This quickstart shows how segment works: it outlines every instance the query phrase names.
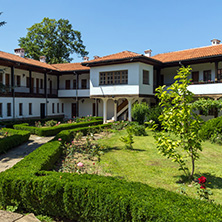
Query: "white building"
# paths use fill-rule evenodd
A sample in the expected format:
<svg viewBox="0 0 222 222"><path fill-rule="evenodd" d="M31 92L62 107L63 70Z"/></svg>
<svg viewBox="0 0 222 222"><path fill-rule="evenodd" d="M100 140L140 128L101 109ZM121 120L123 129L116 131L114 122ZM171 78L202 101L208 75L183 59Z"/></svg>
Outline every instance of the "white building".
<svg viewBox="0 0 222 222"><path fill-rule="evenodd" d="M3 90L0 94L0 120L44 117L63 116L67 118L90 115L97 116L104 116L104 123L109 119L117 120L119 118L131 120L131 110L132 104L136 101L145 101L151 105L156 103L155 94L154 90L158 85L167 84L171 84L174 80L173 78L176 72L181 65L190 65L193 70L191 77L193 81L189 88L197 97L203 96L218 99L222 96L222 45L219 40L214 39L211 46L160 54L151 57L151 50L146 50L144 55L126 51L102 57L97 56L92 60L81 63L55 64L46 64L44 56L40 58L40 61L24 58L24 49L16 49L14 54L6 53L0 51L0 82L3 86Z"/></svg>

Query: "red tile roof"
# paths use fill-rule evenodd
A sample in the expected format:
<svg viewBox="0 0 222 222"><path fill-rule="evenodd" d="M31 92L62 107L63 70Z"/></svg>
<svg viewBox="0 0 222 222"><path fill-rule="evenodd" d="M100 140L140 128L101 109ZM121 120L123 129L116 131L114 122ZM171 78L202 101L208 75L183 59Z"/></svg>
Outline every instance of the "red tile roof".
<svg viewBox="0 0 222 222"><path fill-rule="evenodd" d="M222 56L222 44L218 44L220 45L215 45L197 48L190 49L179 51L172 52L159 54L156 55L151 57L152 58L160 61L164 63L169 62L181 61L186 60L202 58L207 57L215 56L220 55Z"/></svg>
<svg viewBox="0 0 222 222"><path fill-rule="evenodd" d="M101 57L88 61L81 63L84 64L88 64L98 62L103 62L113 60L125 59L129 58L133 58L143 56L140 54L129 51L123 51L118 53L117 53Z"/></svg>
<svg viewBox="0 0 222 222"><path fill-rule="evenodd" d="M91 68L84 66L82 66L81 63L65 63L61 64L52 64L52 66L60 70L61 71L68 71L81 70L79 71L84 70L88 70Z"/></svg>
<svg viewBox="0 0 222 222"><path fill-rule="evenodd" d="M0 58L13 61L16 62L18 62L23 63L28 65L32 65L44 68L56 70L57 69L53 67L49 64L41 62L37 60L27 58L23 58L17 55L12 54L1 51L0 52Z"/></svg>

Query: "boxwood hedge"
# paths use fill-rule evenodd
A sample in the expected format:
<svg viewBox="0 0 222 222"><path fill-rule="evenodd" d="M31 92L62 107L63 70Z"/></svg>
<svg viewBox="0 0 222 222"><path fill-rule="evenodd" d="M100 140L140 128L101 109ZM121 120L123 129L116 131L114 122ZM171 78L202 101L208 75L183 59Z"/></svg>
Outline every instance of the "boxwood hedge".
<svg viewBox="0 0 222 222"><path fill-rule="evenodd" d="M37 214L45 214L53 216L68 218L72 220L81 221L180 221L220 221L222 217L222 206L194 199L161 189L157 189L141 183L129 182L117 178L86 174L82 175L49 171L62 153L61 142L57 140L61 137L63 142L69 140L72 132L85 130L89 127L75 129L62 131L53 140L43 145L30 154L10 169L0 174L0 204L4 206L16 204L20 209L33 212ZM92 126L98 128L101 126Z"/></svg>
<svg viewBox="0 0 222 222"><path fill-rule="evenodd" d="M9 136L0 139L0 153L4 153L10 149L20 145L29 140L30 134L31 133L27 131L17 130L6 128L2 128L0 131L3 132L8 132Z"/></svg>
<svg viewBox="0 0 222 222"><path fill-rule="evenodd" d="M46 127L40 128L32 126L28 126L30 125L26 123L15 125L13 126L14 128L20 130L24 130L28 131L32 134L35 134L39 136L52 136L57 134L61 131L69 129L79 128L80 127L84 127L92 125L97 125L102 123L104 121L101 119L97 120L93 120L88 122L72 123L61 124L57 126L50 127Z"/></svg>

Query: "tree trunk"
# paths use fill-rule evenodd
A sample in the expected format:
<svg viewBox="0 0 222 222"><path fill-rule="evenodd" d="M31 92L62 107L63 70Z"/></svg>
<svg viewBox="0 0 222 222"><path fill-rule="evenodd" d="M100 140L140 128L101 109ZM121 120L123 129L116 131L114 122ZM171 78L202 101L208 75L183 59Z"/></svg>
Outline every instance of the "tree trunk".
<svg viewBox="0 0 222 222"><path fill-rule="evenodd" d="M192 148L190 148L191 155L192 167L190 178L191 179L193 179L193 176L195 168L195 164L194 161L195 163L193 155Z"/></svg>

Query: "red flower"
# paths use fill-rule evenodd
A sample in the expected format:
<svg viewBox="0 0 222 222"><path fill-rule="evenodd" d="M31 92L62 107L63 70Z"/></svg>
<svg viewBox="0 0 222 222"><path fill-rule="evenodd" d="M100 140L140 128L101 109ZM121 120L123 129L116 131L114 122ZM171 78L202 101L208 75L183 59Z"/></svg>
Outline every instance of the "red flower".
<svg viewBox="0 0 222 222"><path fill-rule="evenodd" d="M205 185L203 183L200 187L200 189L206 189Z"/></svg>
<svg viewBox="0 0 222 222"><path fill-rule="evenodd" d="M204 184L207 180L204 176L200 176L202 177L198 178L199 182L197 183L201 184Z"/></svg>

